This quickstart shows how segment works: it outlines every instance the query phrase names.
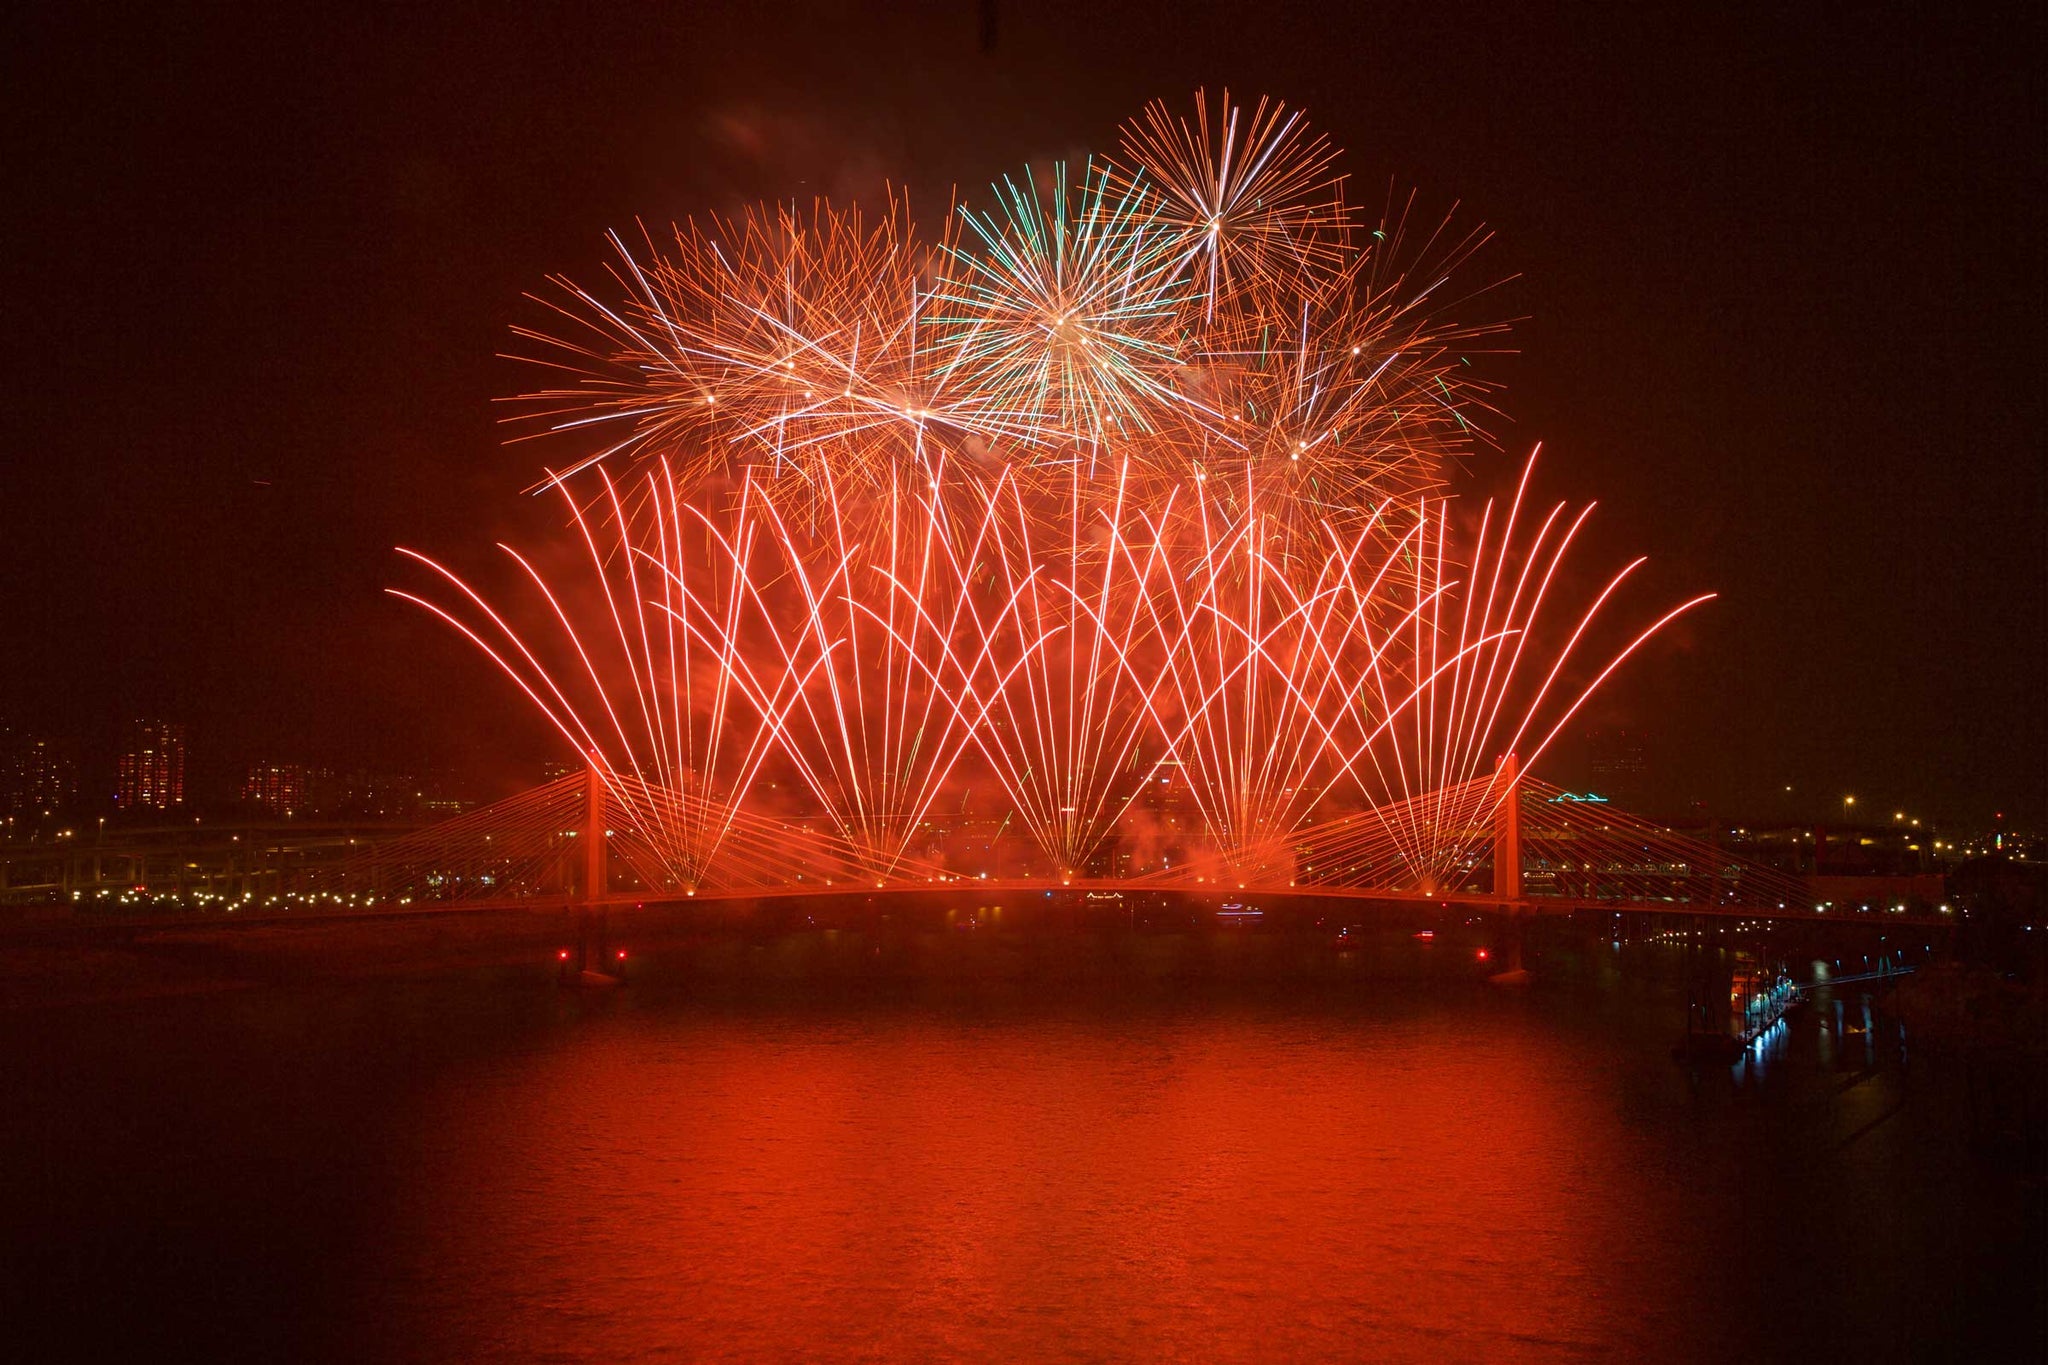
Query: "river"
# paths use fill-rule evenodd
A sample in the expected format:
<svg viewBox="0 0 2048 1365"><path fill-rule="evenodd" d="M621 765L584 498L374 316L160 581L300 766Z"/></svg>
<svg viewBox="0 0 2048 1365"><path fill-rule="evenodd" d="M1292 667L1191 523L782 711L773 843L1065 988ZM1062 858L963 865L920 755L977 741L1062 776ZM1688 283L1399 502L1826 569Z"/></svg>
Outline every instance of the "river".
<svg viewBox="0 0 2048 1365"><path fill-rule="evenodd" d="M545 967L480 968L23 1010L0 1016L10 1084L1 1128L9 1337L32 1359L511 1360L1644 1360L2021 1358L2041 1345L2041 1185L1971 1147L1956 1082L1854 994L1801 1014L1748 1063L1689 1076L1667 1053L1682 1017L1650 947L1501 990L1465 974L1386 972L1300 987L1190 987L1114 978L1039 991L1028 980L881 990L705 982L652 956L619 992L558 991Z"/></svg>

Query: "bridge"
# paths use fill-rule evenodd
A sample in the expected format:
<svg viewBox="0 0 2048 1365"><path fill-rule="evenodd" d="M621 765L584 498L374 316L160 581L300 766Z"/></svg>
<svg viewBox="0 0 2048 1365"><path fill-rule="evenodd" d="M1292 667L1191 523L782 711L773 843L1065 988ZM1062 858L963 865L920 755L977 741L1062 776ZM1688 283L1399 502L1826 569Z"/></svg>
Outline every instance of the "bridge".
<svg viewBox="0 0 2048 1365"><path fill-rule="evenodd" d="M284 896L332 881L329 869L415 829L415 822L381 818L346 820L290 819L203 820L188 818L143 826L98 824L48 831L33 841L0 843L0 902L95 901L111 896L179 902Z"/></svg>
<svg viewBox="0 0 2048 1365"><path fill-rule="evenodd" d="M744 916L763 903L972 898L976 909L1026 895L1134 914L1150 900L1319 901L1382 909L1453 909L1496 917L1496 964L1514 973L1532 920L1579 913L1663 917L1682 942L1705 942L1715 923L1731 930L1793 922L1950 930L1963 916L1898 904L1832 905L1814 882L1525 776L1509 756L1493 773L1387 805L1334 812L1281 836L1226 846L1171 810L1141 810L1079 867L1060 867L1000 818L922 819L883 847L851 841L827 816L738 808L592 767L431 826L411 830L302 823L127 830L111 841L70 839L0 850L0 899L177 920L195 911L233 911L238 924L522 911L573 918L578 960L604 941L614 912L702 903L713 915Z"/></svg>
<svg viewBox="0 0 2048 1365"><path fill-rule="evenodd" d="M1149 893L1281 897L1463 907L1520 918L1587 911L1837 923L1848 918L1933 928L1953 925L1952 914L1836 906L1817 899L1809 881L1519 774L1511 755L1491 774L1394 804L1340 813L1280 837L1220 848L1194 835L1111 840L1081 868L1054 867L1016 835L979 829L970 821L926 821L891 848L856 845L821 817L735 809L611 773L586 770L405 836L363 845L339 872L350 901L389 908L612 907L681 902L729 903L802 898L1067 892L1096 898Z"/></svg>

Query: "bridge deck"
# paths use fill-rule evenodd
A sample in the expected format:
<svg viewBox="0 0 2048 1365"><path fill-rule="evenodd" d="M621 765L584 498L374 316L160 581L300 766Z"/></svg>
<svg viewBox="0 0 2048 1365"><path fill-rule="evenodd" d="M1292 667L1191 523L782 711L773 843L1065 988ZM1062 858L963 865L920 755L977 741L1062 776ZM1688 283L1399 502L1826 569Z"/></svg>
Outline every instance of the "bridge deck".
<svg viewBox="0 0 2048 1365"><path fill-rule="evenodd" d="M565 910L585 904L608 909L627 909L653 905L712 904L889 896L975 896L987 894L1089 895L1162 895L1227 898L1297 898L1421 907L1457 907L1481 912L1559 916L1577 913L1640 914L1708 917L1751 921L1839 923L1927 928L1953 928L1959 916L1882 912L1822 911L1800 906L1767 907L1663 900L1635 901L1531 896L1512 902L1479 892L1430 892L1307 884L1280 886L1239 886L1105 879L1074 879L1057 883L1023 879L961 879L861 884L844 882L796 885L777 888L715 888L679 895L670 892L610 893L589 903L565 894L447 902L450 908Z"/></svg>

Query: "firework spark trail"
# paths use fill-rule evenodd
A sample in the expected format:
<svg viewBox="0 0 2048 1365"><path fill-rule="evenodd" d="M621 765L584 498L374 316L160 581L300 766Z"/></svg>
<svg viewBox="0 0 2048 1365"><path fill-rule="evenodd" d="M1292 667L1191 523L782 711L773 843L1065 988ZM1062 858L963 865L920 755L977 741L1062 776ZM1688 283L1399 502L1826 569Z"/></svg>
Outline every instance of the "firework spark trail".
<svg viewBox="0 0 2048 1365"><path fill-rule="evenodd" d="M764 493L759 500L761 523L774 550L773 576L746 584L751 627L771 665L763 671L748 670L746 688L759 714L772 715L781 752L844 837L886 872L901 856L968 738L956 723L943 723L949 707L928 680L938 672L932 658L946 647L923 619L902 616L905 593L921 604L929 598L945 522L931 507L891 496L886 514L865 524L879 535L879 544L866 544L830 501L822 536L809 535Z"/></svg>
<svg viewBox="0 0 2048 1365"><path fill-rule="evenodd" d="M1266 540L1272 529L1248 496L1249 513L1233 525L1198 482L1192 524L1200 539L1189 555L1194 569L1186 585L1174 573L1147 602L1151 632L1158 642L1173 705L1158 717L1167 754L1190 778L1188 787L1225 856L1234 859L1290 826L1289 811L1299 802L1305 732L1293 712L1301 691L1290 669L1308 656L1293 646L1304 622L1303 607L1274 565ZM1150 528L1155 541L1166 541L1175 532L1169 521Z"/></svg>
<svg viewBox="0 0 2048 1365"><path fill-rule="evenodd" d="M624 805L657 788L688 795L700 824L649 834L686 876L700 882L765 771L785 764L849 846L881 876L901 860L970 749L981 757L1031 836L1057 868L1073 872L1104 844L1161 761L1176 765L1199 812L1207 842L1230 868L1280 867L1320 805L1347 797L1380 810L1385 834L1422 883L1444 878L1477 838L1470 798L1484 755L1540 735L1527 757L1534 763L1604 678L1696 597L1641 631L1567 702L1557 688L1637 560L1591 599L1559 647L1535 653L1554 579L1584 519L1554 507L1524 544L1516 535L1527 477L1496 531L1490 505L1461 577L1443 500L1423 497L1409 514L1390 503L1356 530L1309 546L1288 537L1247 488L1234 514L1198 480L1185 506L1095 508L1077 482L1067 532L1049 549L1016 481L941 469L858 519L829 513L817 533L785 514L771 488L751 484L724 510L693 507L669 481L650 479L636 509L607 481L609 546L584 508L568 502L595 589L578 613L525 556L506 550L548 610L566 680L474 588L422 556L489 626L407 593L469 636L618 787ZM1528 659L1542 659L1540 679L1522 684ZM875 543L859 540L856 527L881 527Z"/></svg>
<svg viewBox="0 0 2048 1365"><path fill-rule="evenodd" d="M1212 120L1210 102L1198 89L1193 126L1173 116L1163 101L1155 101L1122 132L1123 153L1134 171L1118 173L1121 184L1149 187L1162 201L1157 217L1173 232L1176 270L1187 272L1198 287L1204 325L1215 322L1218 310L1247 291L1271 292L1342 263L1345 255L1337 235L1350 224L1337 190L1342 178L1333 171L1338 152L1323 136L1309 136L1303 116L1262 98L1248 118L1225 90Z"/></svg>
<svg viewBox="0 0 2048 1365"><path fill-rule="evenodd" d="M1136 684L1141 676L1160 679L1143 697L1164 759L1179 769L1213 839L1232 866L1286 862L1286 841L1317 805L1346 783L1368 789L1368 799L1381 799L1360 777L1376 740L1419 695L1415 681L1393 681L1388 656L1406 622L1429 607L1446 586L1438 583L1389 628L1381 620L1391 605L1383 586L1427 524L1396 534L1380 525L1392 507L1382 506L1346 539L1328 526L1324 545L1304 547L1283 535L1281 518L1265 515L1252 488L1230 503L1251 510L1235 517L1197 481L1190 515L1146 520L1144 535L1162 566L1155 589L1145 594L1143 630L1124 632L1116 653Z"/></svg>
<svg viewBox="0 0 2048 1365"><path fill-rule="evenodd" d="M611 304L565 278L552 281L566 296L564 303L541 302L569 327L563 335L522 326L514 332L540 350L522 358L578 381L523 396L509 420L531 428L516 439L619 433L569 467L567 475L611 457L666 459L689 485L727 480L745 468L764 480L814 483L829 464L842 484L860 478L879 488L897 463L922 459L935 429L968 420L954 354L939 351L930 318L930 262L947 244L920 244L899 201L870 227L856 210L836 211L820 203L807 218L785 208L677 227L672 251L664 254L647 235L638 253L614 233L612 278L624 298ZM992 413L983 436L1036 434L1039 428L1012 415Z"/></svg>
<svg viewBox="0 0 2048 1365"><path fill-rule="evenodd" d="M1449 287L1485 236L1437 229L1411 250L1404 209L1365 232L1337 200L1332 149L1294 114L1263 102L1249 115L1225 98L1215 111L1199 96L1195 124L1178 124L1158 105L1126 133L1122 159L1001 181L991 210L961 204L935 240L920 240L900 193L872 220L855 208L769 209L679 225L665 250L643 229L637 250L614 233L610 292L555 278L554 327L514 329L555 383L512 401L520 437L575 442L569 474L600 461L667 459L688 487L730 485L742 469L815 487L828 465L842 490L948 455L1021 472L1100 464L1105 442L1119 447L1104 469L1130 468L1172 488L1196 465L1219 468L1254 451L1288 451L1312 500L1337 510L1440 480L1443 463L1473 445L1488 391L1469 361L1502 326L1441 320L1438 307L1468 305L1479 291Z"/></svg>
<svg viewBox="0 0 2048 1365"><path fill-rule="evenodd" d="M1129 638L1143 592L1145 565L1135 560L1116 531L1124 516L1127 470L1118 477L1118 496L1098 513L1103 522L1090 530L1091 506L1079 471L1074 472L1065 511L1067 532L1048 556L1037 550L1023 490L1008 477L1000 481L989 501L990 519L1003 533L994 546L999 604L984 617L987 657L1010 661L1010 666L987 683L979 711L986 721L978 747L1048 859L1060 871L1077 871L1101 844L1137 792L1129 779L1144 733L1143 685L1122 668L1114 653L1115 641Z"/></svg>
<svg viewBox="0 0 2048 1365"><path fill-rule="evenodd" d="M772 725L749 726L731 707L731 679L743 673L743 661L730 649L699 652L703 629L675 630L699 598L685 575L693 568L680 553L680 526L655 525L659 555L647 555L622 512L617 490L605 481L616 543L602 544L579 502L563 492L571 520L588 555L601 612L572 612L542 572L511 546L501 546L548 608L544 616L556 626L555 651L567 669L553 665L456 573L413 551L402 551L453 585L481 619L476 625L413 593L396 593L454 625L512 679L635 817L635 825L685 883L700 879L716 856L738 801L772 750ZM683 819L660 818L642 797L652 790L669 790L692 797ZM663 564L662 599L645 598L638 569L646 558ZM740 760L727 768L722 755L737 742Z"/></svg>
<svg viewBox="0 0 2048 1365"><path fill-rule="evenodd" d="M1065 163L1054 163L1048 187L1027 173L1022 184L1006 178L1000 186L996 213L960 212L977 240L974 249L954 246L938 299L947 309L937 320L948 330L943 345L957 355L986 412L1033 415L1035 424L1090 453L1113 436L1154 432L1161 412L1189 404L1171 383L1177 357L1171 328L1180 304L1166 237L1151 223L1151 198L1137 185L1118 186L1108 166L1090 161L1077 185L1070 185Z"/></svg>
<svg viewBox="0 0 2048 1365"><path fill-rule="evenodd" d="M1714 595L1699 595L1670 610L1620 648L1567 704L1553 702L1555 689L1617 592L1644 561L1636 559L1614 575L1584 609L1561 645L1545 656L1549 667L1534 686L1518 687L1531 642L1543 638L1546 601L1566 554L1594 508L1589 504L1556 536L1564 505L1554 506L1525 546L1515 544L1514 533L1535 461L1531 455L1498 535L1492 534L1494 505L1485 507L1469 565L1469 587L1443 579L1448 528L1438 515L1435 556L1418 558L1414 590L1421 605L1426 565L1434 565L1433 603L1458 596L1455 630L1446 628L1441 610L1432 605L1429 630L1422 630L1420 611L1410 616L1418 678L1407 741L1390 755L1396 780L1374 807L1425 883L1444 877L1485 833L1493 812L1510 789L1478 771L1487 754L1520 754L1523 767L1533 766L1606 678L1660 629ZM1486 793L1477 812L1464 808L1475 788ZM1503 598L1502 585L1512 566L1513 581ZM1542 737L1526 751L1523 743L1538 731ZM1375 753L1368 752L1378 771L1386 772Z"/></svg>
<svg viewBox="0 0 2048 1365"><path fill-rule="evenodd" d="M947 790L991 783L1054 870L1076 873L1116 844L1156 772L1178 771L1218 872L1291 869L1298 845L1324 864L1347 848L1426 887L1458 875L1507 789L1484 765L1527 744L1532 765L1607 677L1696 597L1589 666L1633 563L1559 622L1559 571L1592 510L1526 512L1533 456L1505 507L1486 503L1470 541L1454 535L1442 488L1492 406L1470 360L1502 326L1450 317L1484 291L1456 283L1485 236L1442 222L1410 241L1412 198L1373 221L1345 204L1335 148L1284 105L1197 96L1192 123L1149 105L1110 157L998 183L991 208L957 203L936 239L920 239L900 191L872 218L855 207L769 208L678 225L666 245L614 236L609 290L555 280L554 330L517 329L552 380L515 403L524 435L575 447L543 485L564 497L581 581L556 586L529 557L504 547L539 611L508 618L452 571L409 551L455 591L448 604L401 592L469 637L602 775L613 800L678 883L741 875L790 785L845 849L830 865L883 879L915 863L911 848Z"/></svg>

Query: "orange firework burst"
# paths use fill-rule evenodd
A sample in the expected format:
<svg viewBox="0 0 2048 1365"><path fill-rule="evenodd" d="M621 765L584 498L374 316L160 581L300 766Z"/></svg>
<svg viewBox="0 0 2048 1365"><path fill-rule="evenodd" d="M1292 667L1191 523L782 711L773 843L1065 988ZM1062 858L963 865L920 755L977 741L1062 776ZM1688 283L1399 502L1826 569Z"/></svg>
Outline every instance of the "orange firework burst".
<svg viewBox="0 0 2048 1365"><path fill-rule="evenodd" d="M1177 122L1158 104L1125 131L1122 158L1001 180L989 211L962 205L937 241L920 240L901 195L870 218L857 208L769 209L678 226L665 249L646 233L637 251L615 234L610 289L592 290L558 278L553 327L517 329L559 381L513 400L522 438L568 442L567 474L599 462L659 459L688 487L736 484L742 470L771 483L879 490L894 473L951 457L1029 480L1076 465L1101 478L1100 490L1152 495L1197 472L1272 465L1321 516L1436 484L1447 461L1472 447L1488 390L1470 363L1500 324L1447 319L1477 292L1452 284L1484 236L1440 228L1409 249L1405 209L1368 228L1338 199L1334 149L1283 106L1216 104L1198 96L1194 122Z"/></svg>
<svg viewBox="0 0 2048 1365"><path fill-rule="evenodd" d="M1694 598L1635 634L1606 634L1629 565L1582 609L1558 611L1558 571L1584 520L1556 507L1528 533L1523 491L1460 545L1439 490L1451 460L1471 449L1491 392L1470 362L1500 324L1454 320L1477 292L1456 282L1484 235L1442 227L1411 235L1405 203L1371 219L1344 204L1334 148L1282 105L1198 97L1192 123L1155 104L1125 130L1119 158L1000 183L991 209L960 208L937 241L920 240L900 196L875 217L822 205L682 225L665 246L620 240L607 292L558 281L557 331L521 330L561 381L517 401L526 433L572 446L557 489L587 568L558 584L510 549L529 607L508 613L435 561L444 601L406 593L481 647L602 777L671 886L772 883L770 818L817 824L864 879L912 864L943 800L990 790L1044 872L1077 875L1146 817L1148 793L1170 773L1193 816L1176 856L1235 873L1288 871L1300 857L1388 861L1415 887L1452 878L1497 792L1485 766L1503 750L1535 761L1599 683Z"/></svg>

